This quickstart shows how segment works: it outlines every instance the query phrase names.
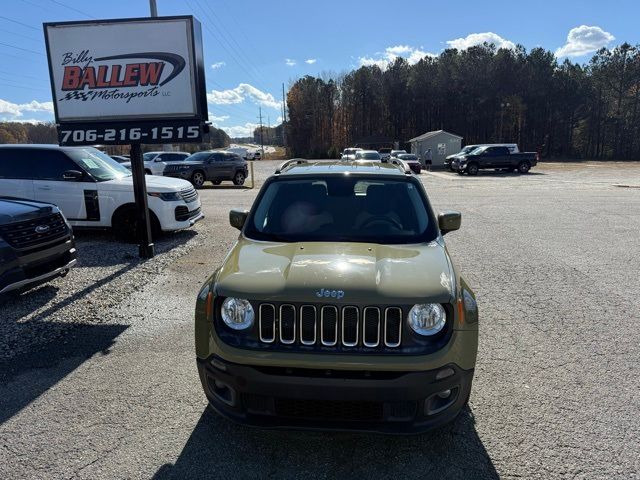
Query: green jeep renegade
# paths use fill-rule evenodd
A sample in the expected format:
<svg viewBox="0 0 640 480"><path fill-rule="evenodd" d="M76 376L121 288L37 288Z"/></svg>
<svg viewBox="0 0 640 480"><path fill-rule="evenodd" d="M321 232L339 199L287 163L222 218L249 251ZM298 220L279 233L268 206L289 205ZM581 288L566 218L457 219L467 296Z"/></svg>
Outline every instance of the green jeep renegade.
<svg viewBox="0 0 640 480"><path fill-rule="evenodd" d="M453 420L469 399L478 345L478 313L474 294L456 270L441 236L460 227L461 215L455 211L434 215L423 186L403 162L311 163L296 159L285 163L264 183L250 212L231 210L230 223L242 232L221 267L208 279L198 295L195 319L195 343L200 378L210 405L222 415L244 424L269 427L367 430L385 432L420 432Z"/></svg>

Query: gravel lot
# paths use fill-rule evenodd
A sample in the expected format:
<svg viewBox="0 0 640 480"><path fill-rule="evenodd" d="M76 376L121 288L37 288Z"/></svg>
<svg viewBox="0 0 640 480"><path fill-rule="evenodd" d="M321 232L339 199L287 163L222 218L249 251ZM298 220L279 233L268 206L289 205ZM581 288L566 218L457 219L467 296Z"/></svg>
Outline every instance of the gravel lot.
<svg viewBox="0 0 640 480"><path fill-rule="evenodd" d="M480 352L470 405L451 430L413 437L263 431L238 427L208 412L195 369L192 324L194 298L202 282L221 262L238 233L226 221L230 207L249 207L257 191L226 186L205 188L201 192L206 219L191 230L170 235L157 242L158 257L140 263L135 245L119 245L106 233L78 234L79 266L67 276L16 297L0 301L0 478L384 478L640 478L640 329L640 275L640 164L542 164L525 176L484 172L474 178L442 172L421 175L436 209L454 208L463 212L463 228L445 237L459 268L476 291L481 312ZM276 161L255 163L258 186L275 169Z"/></svg>

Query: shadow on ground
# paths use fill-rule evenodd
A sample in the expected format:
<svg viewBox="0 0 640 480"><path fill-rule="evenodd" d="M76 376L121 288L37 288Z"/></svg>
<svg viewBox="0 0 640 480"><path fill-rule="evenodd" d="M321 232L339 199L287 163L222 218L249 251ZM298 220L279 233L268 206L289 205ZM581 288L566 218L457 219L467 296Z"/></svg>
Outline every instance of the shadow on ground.
<svg viewBox="0 0 640 480"><path fill-rule="evenodd" d="M331 478L453 478L496 479L498 475L476 431L473 414L465 408L451 428L444 428L428 434L411 436L392 436L339 433L320 433L251 429L233 424L206 409L175 464L165 464L155 473L154 480L212 478Z"/></svg>
<svg viewBox="0 0 640 480"><path fill-rule="evenodd" d="M65 324L65 339L56 339L33 350L8 359L0 360L0 425L9 419L74 370L85 361L96 353L107 354L117 338L129 325L103 325ZM39 324L40 329L57 329L56 324Z"/></svg>

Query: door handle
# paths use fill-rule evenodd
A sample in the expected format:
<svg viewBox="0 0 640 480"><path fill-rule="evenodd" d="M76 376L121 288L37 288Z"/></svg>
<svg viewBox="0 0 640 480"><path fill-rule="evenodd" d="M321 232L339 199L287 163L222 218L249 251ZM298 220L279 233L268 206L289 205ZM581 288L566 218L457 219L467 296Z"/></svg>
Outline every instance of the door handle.
<svg viewBox="0 0 640 480"><path fill-rule="evenodd" d="M49 186L39 186L38 189L41 190L51 190L51 187Z"/></svg>

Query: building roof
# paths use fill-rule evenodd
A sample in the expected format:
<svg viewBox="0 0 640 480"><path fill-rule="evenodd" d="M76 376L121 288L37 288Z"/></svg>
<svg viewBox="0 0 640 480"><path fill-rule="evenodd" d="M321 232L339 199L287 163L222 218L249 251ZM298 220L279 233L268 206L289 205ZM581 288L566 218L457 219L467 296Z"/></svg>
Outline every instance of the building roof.
<svg viewBox="0 0 640 480"><path fill-rule="evenodd" d="M321 162L314 162L294 164L283 169L281 175L316 175L339 174L359 174L368 175L372 174L389 175L405 175L405 171L395 164L377 161L325 161Z"/></svg>
<svg viewBox="0 0 640 480"><path fill-rule="evenodd" d="M442 130L435 130L437 131L433 131L427 132L417 137L410 139L409 142L412 142L424 140L435 136L439 134L444 133L451 136L462 139L464 137L457 135L453 134L449 132Z"/></svg>

